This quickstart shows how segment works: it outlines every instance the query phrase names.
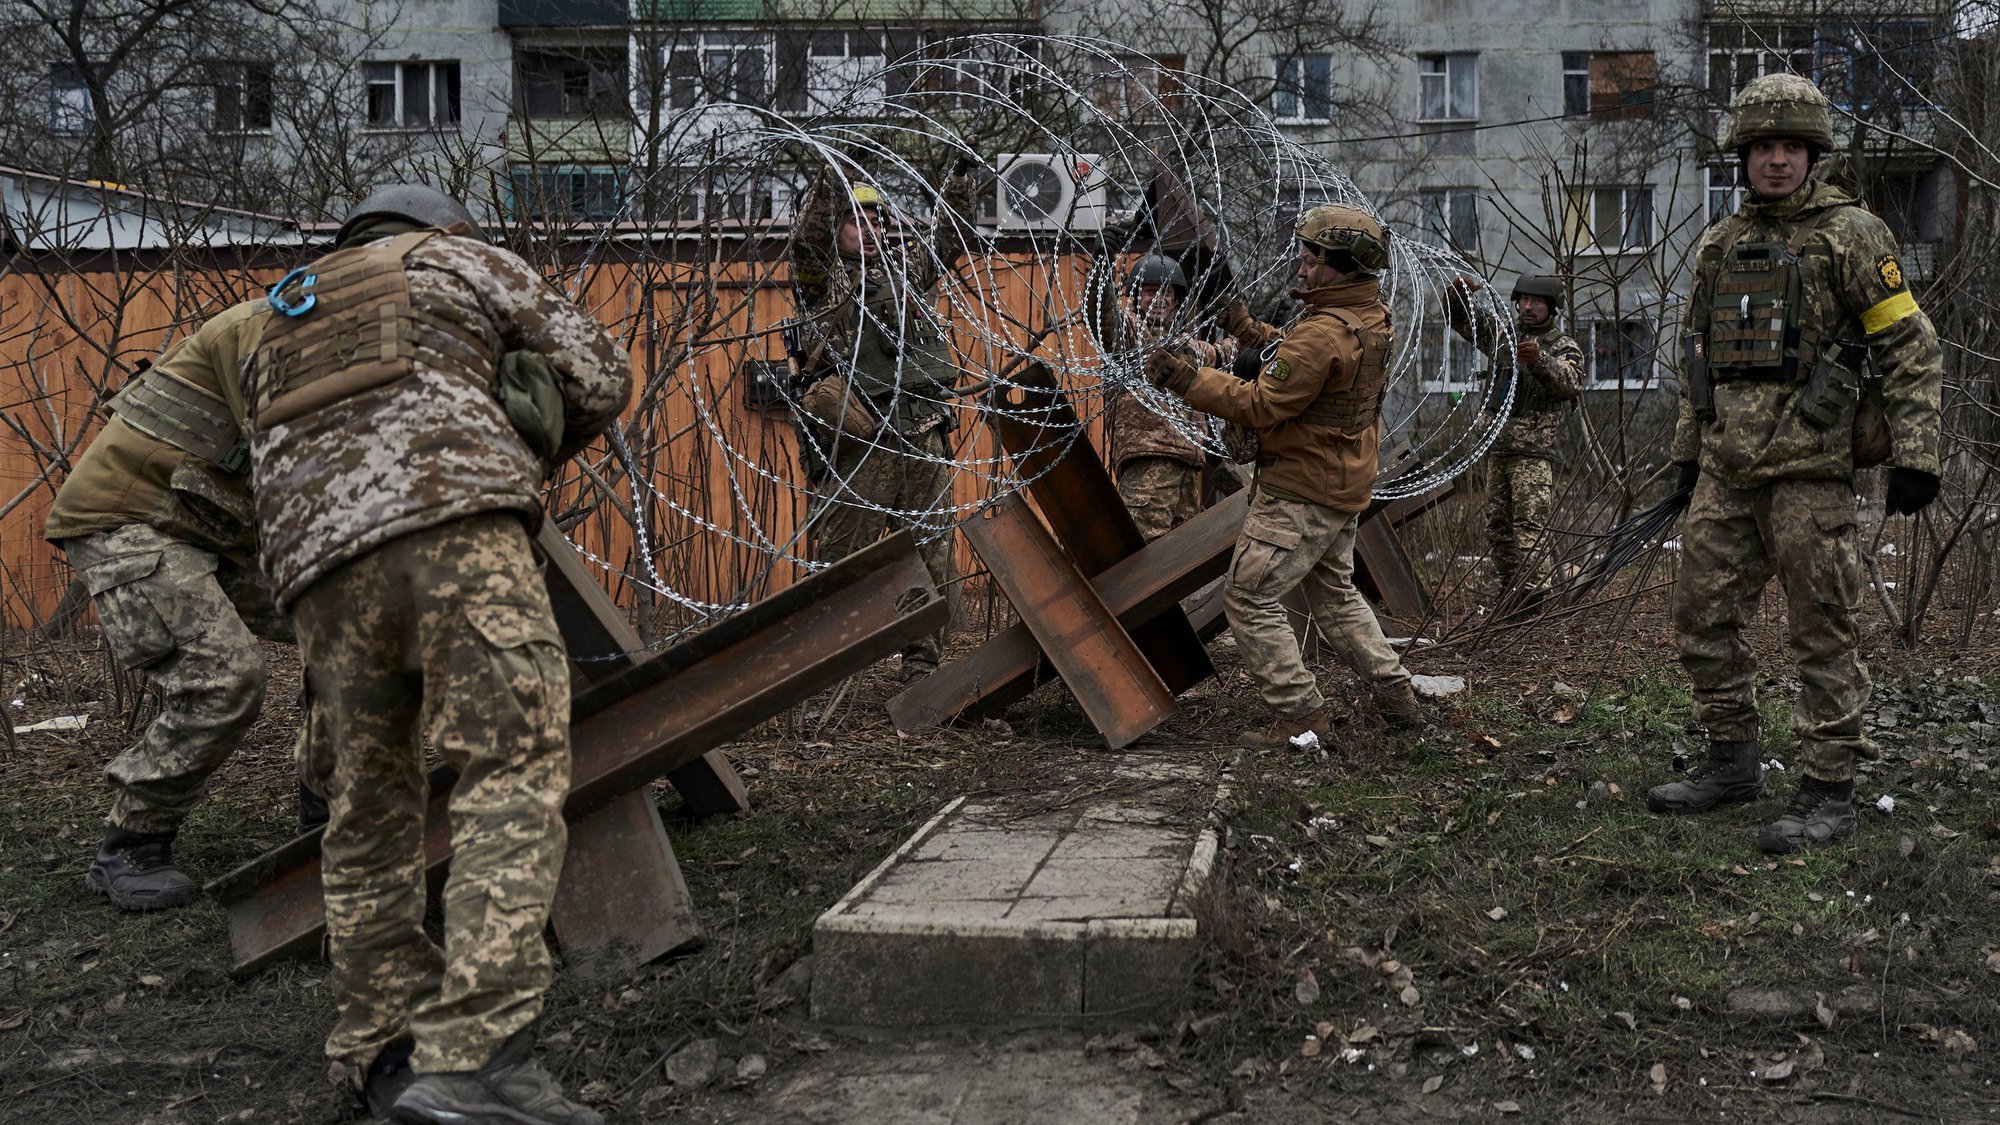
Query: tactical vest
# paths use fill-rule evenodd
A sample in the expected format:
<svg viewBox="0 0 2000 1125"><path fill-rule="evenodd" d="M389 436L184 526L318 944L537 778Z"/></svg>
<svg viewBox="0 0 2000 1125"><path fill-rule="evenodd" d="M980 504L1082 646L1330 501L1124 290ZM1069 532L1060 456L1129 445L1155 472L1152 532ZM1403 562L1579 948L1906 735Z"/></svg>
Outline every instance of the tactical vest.
<svg viewBox="0 0 2000 1125"><path fill-rule="evenodd" d="M271 316L259 348L260 381L246 390L247 408L257 431L282 424L410 376L419 360L435 370L457 374L493 390L497 357L487 341L458 317L413 302L405 263L410 254L441 231L425 229L335 252L319 260L303 283L299 296L314 298L305 313Z"/></svg>
<svg viewBox="0 0 2000 1125"><path fill-rule="evenodd" d="M1810 310L1804 303L1800 256L1817 227L1820 215L1797 225L1788 241L1740 240L1729 246L1713 286L1707 338L1709 372L1716 379L1746 378L1788 381L1799 379L1811 371L1826 341L1820 326L1810 323Z"/></svg>
<svg viewBox="0 0 2000 1125"><path fill-rule="evenodd" d="M1357 338L1360 344L1360 355L1353 380L1349 385L1338 390L1325 390L1300 413L1299 418L1311 424L1327 426L1348 434L1358 433L1379 420L1387 379L1386 359L1391 337L1387 328L1368 329L1353 310L1335 307L1322 310L1341 321Z"/></svg>
<svg viewBox="0 0 2000 1125"><path fill-rule="evenodd" d="M157 367L148 367L134 376L107 406L131 428L199 458L227 473L240 474L249 470L247 441L232 416L227 402L220 396L172 376Z"/></svg>
<svg viewBox="0 0 2000 1125"><path fill-rule="evenodd" d="M853 383L859 392L880 404L899 390L951 380L951 375L936 369L944 362L938 354L943 338L931 319L932 309L921 307L878 268L850 273L850 287L824 321L823 339L830 354L850 367Z"/></svg>

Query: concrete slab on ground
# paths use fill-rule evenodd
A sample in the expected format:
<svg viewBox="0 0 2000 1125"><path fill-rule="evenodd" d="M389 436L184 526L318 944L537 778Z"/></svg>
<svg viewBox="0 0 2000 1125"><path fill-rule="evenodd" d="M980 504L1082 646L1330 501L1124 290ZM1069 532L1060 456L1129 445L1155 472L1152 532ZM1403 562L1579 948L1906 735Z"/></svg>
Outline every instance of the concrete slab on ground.
<svg viewBox="0 0 2000 1125"><path fill-rule="evenodd" d="M1133 754L1083 797L1057 791L953 801L816 922L812 1014L821 1022L885 1026L1060 1021L1105 1017L1144 1018L1163 1014L1185 979L1196 953L1197 927L1190 903L1212 873L1217 841L1209 820L1220 790L1207 765L1167 756Z"/></svg>

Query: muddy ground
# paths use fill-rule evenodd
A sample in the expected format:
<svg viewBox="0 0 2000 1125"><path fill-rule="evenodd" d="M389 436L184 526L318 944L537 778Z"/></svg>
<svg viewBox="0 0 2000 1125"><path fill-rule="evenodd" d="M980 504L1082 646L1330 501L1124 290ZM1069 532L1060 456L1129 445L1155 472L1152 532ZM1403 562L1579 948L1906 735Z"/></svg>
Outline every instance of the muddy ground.
<svg viewBox="0 0 2000 1125"><path fill-rule="evenodd" d="M1261 718L1226 642L1214 648L1222 670L1153 741L1233 771L1223 880L1203 908L1207 948L1176 1012L1158 1021L1077 1028L953 1029L908 1035L815 1026L804 1011L813 919L953 795L1004 790L1083 795L1110 760L1060 689L1046 688L1002 724L899 737L878 706L897 688L883 666L728 748L752 789L753 810L718 822L669 822L708 937L704 947L607 989L559 976L544 1023L545 1056L568 1085L617 1121L1484 1120L2000 1121L2000 660L1943 644L1912 655L1871 634L1882 761L1864 771L1861 837L1804 860L1773 861L1756 852L1751 830L1778 813L1782 799L1705 818L1663 821L1645 813L1642 794L1697 746L1657 598L1630 615L1613 610L1413 653L1412 670L1468 678L1426 735L1392 738L1358 714L1325 756L1239 757L1227 746L1238 728ZM100 767L146 712L134 684L114 684L92 639L60 646L16 636L5 645L6 702L17 726L68 713L92 716L86 731L21 734L0 769L0 1120L29 1122L358 1121L319 1045L333 1018L323 966L304 963L233 981L221 912L210 904L159 916L123 916L87 894L81 878L100 828ZM290 708L274 705L183 833L177 855L203 881L281 841L291 824ZM1790 680L1777 617L1760 622L1771 758L1788 763ZM274 649L273 700L289 700L289 655Z"/></svg>

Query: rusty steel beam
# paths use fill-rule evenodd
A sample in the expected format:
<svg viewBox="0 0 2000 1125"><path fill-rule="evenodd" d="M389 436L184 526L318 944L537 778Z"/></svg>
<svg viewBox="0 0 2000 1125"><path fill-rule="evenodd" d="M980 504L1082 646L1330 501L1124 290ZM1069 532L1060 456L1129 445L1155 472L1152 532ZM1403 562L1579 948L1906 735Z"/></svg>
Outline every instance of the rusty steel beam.
<svg viewBox="0 0 2000 1125"><path fill-rule="evenodd" d="M1036 362L993 392L998 406L988 416L1053 534L1085 578L1093 579L1144 546L1144 540L1065 394L1047 366ZM1178 694L1215 674L1205 648L1183 615L1176 609L1150 618L1133 631L1133 639L1173 693Z"/></svg>
<svg viewBox="0 0 2000 1125"><path fill-rule="evenodd" d="M573 545L545 519L536 541L550 565L545 575L554 611L576 670L593 681L637 662L647 647L622 610L604 592ZM749 808L748 795L731 762L717 749L669 774L666 779L682 797L684 807L695 816L733 814Z"/></svg>
<svg viewBox="0 0 2000 1125"><path fill-rule="evenodd" d="M1019 494L1005 498L960 527L1027 627L1111 749L1122 749L1175 714L1174 697L1127 633Z"/></svg>
<svg viewBox="0 0 2000 1125"><path fill-rule="evenodd" d="M1246 490L1233 494L1100 574L1092 584L1099 598L1137 640L1139 626L1169 610L1179 613L1179 601L1201 590L1225 571L1251 496ZM890 700L887 708L898 729L908 732L966 715L993 714L1056 675L1027 625L1018 623L995 634L969 654L946 665ZM1220 629L1221 594L1219 586L1196 607L1205 628Z"/></svg>
<svg viewBox="0 0 2000 1125"><path fill-rule="evenodd" d="M785 709L943 625L947 608L921 565L913 534L905 530L654 657L585 687L572 698L572 782L564 813L574 823ZM235 971L246 974L280 959L316 952L325 929L317 837L307 837L252 861L208 886L229 917ZM427 874L435 890L450 859L449 791L433 785L424 831Z"/></svg>

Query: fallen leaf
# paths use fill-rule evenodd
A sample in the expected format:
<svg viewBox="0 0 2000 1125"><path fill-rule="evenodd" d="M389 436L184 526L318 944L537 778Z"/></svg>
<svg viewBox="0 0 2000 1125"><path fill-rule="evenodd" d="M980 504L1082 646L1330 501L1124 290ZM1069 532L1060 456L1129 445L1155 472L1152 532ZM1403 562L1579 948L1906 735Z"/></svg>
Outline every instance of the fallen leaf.
<svg viewBox="0 0 2000 1125"><path fill-rule="evenodd" d="M1988 970L1996 973L2000 973L2000 950L1996 950L1988 955L1985 961L1985 965Z"/></svg>
<svg viewBox="0 0 2000 1125"><path fill-rule="evenodd" d="M1750 873L1746 868L1739 864L1733 865L1730 869L1730 873L1737 876L1748 876Z"/></svg>
<svg viewBox="0 0 2000 1125"><path fill-rule="evenodd" d="M1404 1005L1414 1007L1419 1003L1421 996L1420 991L1412 984L1404 988L1398 996Z"/></svg>
<svg viewBox="0 0 2000 1125"><path fill-rule="evenodd" d="M5 1015L0 1015L0 1031L10 1031L24 1026L31 1017L31 1009L24 1008Z"/></svg>
<svg viewBox="0 0 2000 1125"><path fill-rule="evenodd" d="M718 1061L719 1052L717 1041L709 1037L695 1040L668 1057L664 1065L664 1072L667 1078L677 1086L700 1087L708 1082Z"/></svg>
<svg viewBox="0 0 2000 1125"><path fill-rule="evenodd" d="M1771 1064L1764 1069L1758 1076L1762 1081L1774 1083L1784 1081L1790 1078L1793 1072L1795 1064L1792 1059L1788 1058L1779 1062Z"/></svg>
<svg viewBox="0 0 2000 1125"><path fill-rule="evenodd" d="M1482 740L1495 748L1500 748L1502 745L1501 741L1489 735L1481 735Z"/></svg>
<svg viewBox="0 0 2000 1125"><path fill-rule="evenodd" d="M1379 1034L1378 1029L1370 1025L1363 1024L1345 1037L1347 1044L1360 1044L1375 1040Z"/></svg>
<svg viewBox="0 0 2000 1125"><path fill-rule="evenodd" d="M1486 819L1486 825L1490 827L1496 824L1501 816L1501 811L1496 809L1490 813Z"/></svg>
<svg viewBox="0 0 2000 1125"><path fill-rule="evenodd" d="M1837 1020L1837 1016L1834 1010L1826 1004L1822 995L1815 993L1814 1015L1824 1028L1830 1029L1834 1027Z"/></svg>
<svg viewBox="0 0 2000 1125"><path fill-rule="evenodd" d="M1493 1103L1494 1110L1502 1114L1516 1114L1521 1112L1521 1108L1517 1102L1510 1100L1506 1100Z"/></svg>
<svg viewBox="0 0 2000 1125"><path fill-rule="evenodd" d="M1301 1056L1309 1058L1316 1057L1320 1054L1323 1048L1322 1040L1314 1036L1307 1036L1300 1050Z"/></svg>
<svg viewBox="0 0 2000 1125"><path fill-rule="evenodd" d="M1508 913L1504 907L1497 906L1486 912L1486 916L1493 921L1497 922L1504 919Z"/></svg>
<svg viewBox="0 0 2000 1125"><path fill-rule="evenodd" d="M1385 848L1389 846L1391 842L1388 837L1379 835L1365 835L1364 840L1371 845L1380 848Z"/></svg>
<svg viewBox="0 0 2000 1125"><path fill-rule="evenodd" d="M767 1062L762 1055L750 1054L740 1059L735 1070L736 1079L741 1082L754 1082L765 1074L768 1068Z"/></svg>
<svg viewBox="0 0 2000 1125"><path fill-rule="evenodd" d="M1254 1079L1269 1071L1269 1066L1262 1058L1252 1057L1243 1060L1231 1073L1231 1077L1246 1079Z"/></svg>
<svg viewBox="0 0 2000 1125"><path fill-rule="evenodd" d="M1295 1001L1302 1006L1309 1006L1317 1001L1321 994L1321 989L1314 973L1309 968L1300 972L1294 991Z"/></svg>
<svg viewBox="0 0 2000 1125"><path fill-rule="evenodd" d="M147 974L139 977L137 982L141 985L147 987L159 987L165 983L165 977L155 974Z"/></svg>
<svg viewBox="0 0 2000 1125"><path fill-rule="evenodd" d="M1943 825L1935 825L1930 828L1930 834L1941 840L1951 840L1957 838L1962 834Z"/></svg>
<svg viewBox="0 0 2000 1125"><path fill-rule="evenodd" d="M1655 1094L1663 1094L1668 1080L1668 1071L1663 1063L1656 1063L1649 1069L1649 1078L1653 1087Z"/></svg>
<svg viewBox="0 0 2000 1125"><path fill-rule="evenodd" d="M1556 708L1553 714L1553 721L1558 725L1569 725L1576 720L1578 713L1577 707L1573 704L1566 703Z"/></svg>
<svg viewBox="0 0 2000 1125"><path fill-rule="evenodd" d="M1422 1091L1425 1094L1432 1094L1437 1092L1443 1084L1443 1079L1442 1075L1432 1075L1423 1082Z"/></svg>

